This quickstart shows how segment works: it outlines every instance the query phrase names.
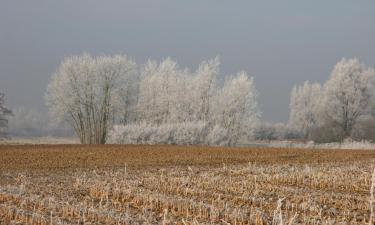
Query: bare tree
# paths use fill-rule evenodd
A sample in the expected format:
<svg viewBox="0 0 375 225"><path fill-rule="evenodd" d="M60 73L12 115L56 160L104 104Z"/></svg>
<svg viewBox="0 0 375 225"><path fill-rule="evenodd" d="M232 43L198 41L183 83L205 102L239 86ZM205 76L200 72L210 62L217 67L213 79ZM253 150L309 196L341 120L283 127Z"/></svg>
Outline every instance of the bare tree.
<svg viewBox="0 0 375 225"><path fill-rule="evenodd" d="M8 119L7 117L11 115L12 115L12 111L5 107L5 95L2 93L0 93L0 139L3 138L7 137Z"/></svg>

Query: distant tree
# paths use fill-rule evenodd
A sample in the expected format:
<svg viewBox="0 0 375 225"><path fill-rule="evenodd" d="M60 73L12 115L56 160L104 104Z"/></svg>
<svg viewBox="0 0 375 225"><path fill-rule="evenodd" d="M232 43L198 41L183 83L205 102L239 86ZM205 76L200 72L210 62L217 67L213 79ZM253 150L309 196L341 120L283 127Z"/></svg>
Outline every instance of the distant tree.
<svg viewBox="0 0 375 225"><path fill-rule="evenodd" d="M12 115L9 119L8 124L8 134L13 137L31 137L54 136L58 136L71 137L74 133L69 124L65 123L53 123L56 122L51 120L46 112L37 110L38 109L27 107L20 107L12 109Z"/></svg>
<svg viewBox="0 0 375 225"><path fill-rule="evenodd" d="M318 110L321 99L321 88L320 84L311 84L307 81L301 86L294 86L291 93L290 104L290 112L289 125L302 133L303 137L307 138L311 129L317 126L318 118Z"/></svg>
<svg viewBox="0 0 375 225"><path fill-rule="evenodd" d="M131 98L135 94L131 92L131 86L136 84L130 82L135 79L136 64L124 55L117 55L113 57L102 56L98 57L93 57L88 54L80 56L76 56L65 59L58 70L52 77L52 79L47 88L46 103L50 110L51 115L57 120L65 120L73 126L76 133L82 143L89 144L105 144L109 126L117 120L126 121L127 108Z"/></svg>
<svg viewBox="0 0 375 225"><path fill-rule="evenodd" d="M311 84L307 82L302 86L295 86L292 91L291 95L290 110L290 125L300 131L304 136L319 142L326 142L342 140L349 137L360 136L367 136L358 130L363 125L359 124L361 118L371 114L371 104L375 96L374 82L375 80L375 70L367 67L355 58L353 59L343 59L335 65L329 79L322 88L319 84ZM354 129L356 134L353 136Z"/></svg>
<svg viewBox="0 0 375 225"><path fill-rule="evenodd" d="M349 60L343 59L336 64L330 76L329 80L325 83L319 111L321 112L320 117L324 124L332 124L332 126L338 127L342 130L343 136L340 138L343 139L351 136L354 127L357 123L360 117L366 114L369 108L371 98L374 93L373 84L375 76L375 72L372 68L367 68L364 64L360 63L358 59L354 58Z"/></svg>
<svg viewBox="0 0 375 225"><path fill-rule="evenodd" d="M8 120L8 116L12 115L12 111L5 107L5 95L2 93L0 93L0 139L3 138L5 138L7 136Z"/></svg>
<svg viewBox="0 0 375 225"><path fill-rule="evenodd" d="M9 131L8 129L9 134L13 136L24 137L35 137L46 136L49 134L45 132L48 123L46 119L46 115L34 109L30 108L21 107L13 109L13 116L9 120Z"/></svg>

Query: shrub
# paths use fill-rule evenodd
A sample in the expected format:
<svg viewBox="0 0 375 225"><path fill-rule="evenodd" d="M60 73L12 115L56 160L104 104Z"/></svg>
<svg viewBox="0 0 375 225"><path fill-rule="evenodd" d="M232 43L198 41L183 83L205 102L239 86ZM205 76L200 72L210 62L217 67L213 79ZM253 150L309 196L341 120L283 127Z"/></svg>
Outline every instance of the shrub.
<svg viewBox="0 0 375 225"><path fill-rule="evenodd" d="M136 124L130 124L125 126L119 125L114 126L109 135L108 143L125 144L166 144L189 145L208 145L223 146L228 145L229 140L227 130L221 127L216 125L212 127L203 122L183 122L185 123L163 124L159 125L155 124L140 123Z"/></svg>

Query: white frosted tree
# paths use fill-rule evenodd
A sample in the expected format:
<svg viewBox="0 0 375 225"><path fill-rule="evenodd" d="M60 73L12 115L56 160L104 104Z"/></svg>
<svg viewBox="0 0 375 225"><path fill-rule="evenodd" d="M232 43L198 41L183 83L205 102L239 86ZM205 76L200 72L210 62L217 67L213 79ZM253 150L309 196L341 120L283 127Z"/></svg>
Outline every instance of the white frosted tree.
<svg viewBox="0 0 375 225"><path fill-rule="evenodd" d="M371 98L374 93L373 84L375 75L375 71L371 68L367 68L364 64L360 63L358 59L354 58L355 59L343 59L335 65L329 79L324 85L323 96L320 109L322 117L325 123L330 123L341 128L344 136L342 138L350 137L353 129L361 116L367 113L368 108Z"/></svg>
<svg viewBox="0 0 375 225"><path fill-rule="evenodd" d="M150 61L141 69L141 78L139 90L138 107L139 116L138 119L148 123L152 123L159 124L172 122L175 118L176 111L176 107L178 103L178 99L177 98L179 89L178 85L179 75L183 72L179 70L177 63L168 58L159 64L154 61Z"/></svg>
<svg viewBox="0 0 375 225"><path fill-rule="evenodd" d="M257 93L252 79L244 72L238 73L236 77L230 77L222 88L218 86L217 79L219 68L219 59L217 58L202 62L196 71L190 73L188 69L181 69L176 62L167 57L159 63L154 61L147 62L141 69L138 95L137 112L137 123L133 125L118 127L112 132L112 140L120 138L128 140L133 144L135 139L143 143L160 143L154 138L159 137L169 143L194 143L222 145L227 144L236 145L241 138L250 135L258 120L259 113L257 105ZM194 130L199 132L198 136L191 135ZM133 134L138 134L142 136L137 138Z"/></svg>
<svg viewBox="0 0 375 225"><path fill-rule="evenodd" d="M192 78L191 87L191 92L189 93L192 107L194 107L193 112L193 117L197 120L205 121L209 121L209 115L211 111L213 97L216 93L215 94L216 88L217 76L219 72L219 68L220 62L218 57L207 61L202 62L199 67L195 73L194 77Z"/></svg>
<svg viewBox="0 0 375 225"><path fill-rule="evenodd" d="M321 85L316 83L311 85L307 80L302 86L294 86L291 93L290 104L290 112L289 125L302 133L305 138L307 138L311 129L317 126L318 120L318 114L319 104L321 100Z"/></svg>
<svg viewBox="0 0 375 225"><path fill-rule="evenodd" d="M133 93L128 93L127 87L132 86L128 81L134 79L130 77L136 76L136 66L134 62L123 55L117 55L113 57L103 56L97 57L93 57L88 54L80 56L76 56L65 59L58 70L53 76L47 88L46 103L50 110L51 115L58 120L64 119L72 125L81 142L87 144L104 144L106 141L108 128L112 122L119 118L123 120L124 112L126 112L126 103L122 102L127 95L133 95Z"/></svg>
<svg viewBox="0 0 375 225"><path fill-rule="evenodd" d="M149 61L141 70L141 76L139 92L138 107L138 119L144 122L157 124L182 122L207 121L211 110L212 100L216 87L215 85L217 77L219 62L218 58L213 59L206 62L201 63L196 72L191 73L186 69L180 69L176 62L168 58L161 62Z"/></svg>
<svg viewBox="0 0 375 225"><path fill-rule="evenodd" d="M247 73L242 71L235 76L228 79L219 93L216 98L214 112L213 111L214 123L222 127L227 130L228 140L228 145L237 145L241 137L249 137L251 133L258 121L260 113L258 109L257 98L257 92L252 78L247 75Z"/></svg>

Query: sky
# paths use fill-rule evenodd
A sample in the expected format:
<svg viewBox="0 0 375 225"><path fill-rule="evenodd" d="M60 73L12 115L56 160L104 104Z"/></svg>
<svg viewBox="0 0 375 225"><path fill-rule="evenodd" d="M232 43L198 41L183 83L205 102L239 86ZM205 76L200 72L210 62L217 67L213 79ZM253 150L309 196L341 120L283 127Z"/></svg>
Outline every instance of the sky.
<svg viewBox="0 0 375 225"><path fill-rule="evenodd" d="M6 94L8 108L29 107L45 112L44 98L45 90L51 76L58 68L62 60L66 57L87 52L93 55L110 55L120 53L128 55L140 65L150 59L160 60L169 56L178 62L180 66L195 69L201 61L219 56L221 60L220 75L225 76L245 69L254 78L259 95L259 103L263 119L272 122L284 122L288 121L290 91L295 84L302 84L305 80L322 83L327 79L335 63L342 58L357 57L368 66L375 67L375 0L369 0L326 0L304 1L299 0L271 1L177 0L62 0L0 0L0 91Z"/></svg>

